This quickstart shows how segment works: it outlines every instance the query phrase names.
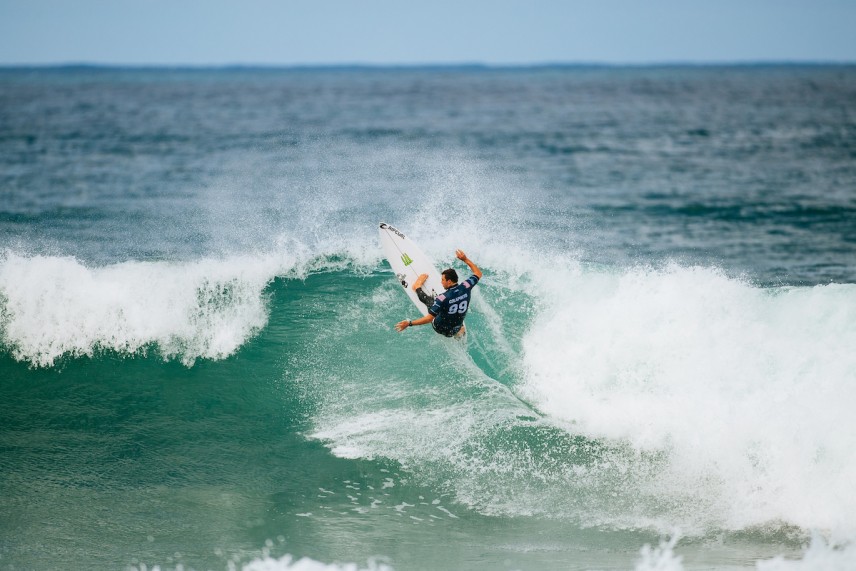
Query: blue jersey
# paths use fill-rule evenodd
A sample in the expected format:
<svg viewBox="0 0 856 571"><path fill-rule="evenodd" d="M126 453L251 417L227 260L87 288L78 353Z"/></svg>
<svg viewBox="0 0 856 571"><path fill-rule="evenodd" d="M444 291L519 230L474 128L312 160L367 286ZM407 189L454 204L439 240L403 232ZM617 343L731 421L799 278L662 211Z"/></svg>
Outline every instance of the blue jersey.
<svg viewBox="0 0 856 571"><path fill-rule="evenodd" d="M437 296L428 311L434 318L432 325L437 332L447 336L453 336L460 330L471 301L472 288L479 282L478 276L472 275L471 277Z"/></svg>

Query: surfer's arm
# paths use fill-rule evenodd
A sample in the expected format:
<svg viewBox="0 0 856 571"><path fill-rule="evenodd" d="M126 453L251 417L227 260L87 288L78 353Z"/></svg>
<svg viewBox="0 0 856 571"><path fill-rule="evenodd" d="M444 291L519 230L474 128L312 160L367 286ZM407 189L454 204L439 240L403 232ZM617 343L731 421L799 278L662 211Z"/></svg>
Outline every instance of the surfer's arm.
<svg viewBox="0 0 856 571"><path fill-rule="evenodd" d="M396 324L395 329L400 332L410 326L423 325L432 322L435 316L428 314L416 320L404 320Z"/></svg>
<svg viewBox="0 0 856 571"><path fill-rule="evenodd" d="M456 253L457 258L464 262L470 269L476 277L480 280L482 277L482 272L474 262L468 258L462 250L458 249Z"/></svg>

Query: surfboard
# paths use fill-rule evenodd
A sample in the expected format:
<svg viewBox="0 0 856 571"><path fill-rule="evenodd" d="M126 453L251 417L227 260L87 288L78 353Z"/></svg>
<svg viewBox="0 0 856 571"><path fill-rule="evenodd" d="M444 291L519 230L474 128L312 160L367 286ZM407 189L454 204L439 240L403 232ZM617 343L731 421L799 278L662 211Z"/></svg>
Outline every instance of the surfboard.
<svg viewBox="0 0 856 571"><path fill-rule="evenodd" d="M384 254L392 269L398 282L409 298L419 310L426 314L428 308L418 298L418 297L411 287L421 273L428 274L428 278L423 286L423 290L433 296L444 291L440 279L440 274L429 257L408 237L398 229L382 221L379 226L380 241Z"/></svg>

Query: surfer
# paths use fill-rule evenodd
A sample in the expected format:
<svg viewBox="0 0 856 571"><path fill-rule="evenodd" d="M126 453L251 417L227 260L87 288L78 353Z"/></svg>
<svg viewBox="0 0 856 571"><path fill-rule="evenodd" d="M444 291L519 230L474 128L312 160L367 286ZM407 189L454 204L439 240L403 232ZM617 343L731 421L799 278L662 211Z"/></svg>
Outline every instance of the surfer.
<svg viewBox="0 0 856 571"><path fill-rule="evenodd" d="M429 274L421 274L413 285L413 289L419 298L428 308L428 314L416 320L404 320L395 325L395 329L400 332L408 327L430 323L436 332L448 337L461 337L465 332L463 322L470 305L472 289L482 277L482 272L474 262L468 258L460 248L456 253L457 258L465 263L474 274L459 284L457 272L453 269L449 268L441 272L441 285L445 288L444 292L433 297L424 291L422 287Z"/></svg>

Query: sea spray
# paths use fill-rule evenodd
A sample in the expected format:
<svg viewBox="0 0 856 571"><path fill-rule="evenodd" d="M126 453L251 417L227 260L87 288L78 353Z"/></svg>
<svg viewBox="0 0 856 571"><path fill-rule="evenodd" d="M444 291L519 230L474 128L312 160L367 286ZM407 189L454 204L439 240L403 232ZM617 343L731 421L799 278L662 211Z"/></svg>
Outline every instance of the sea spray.
<svg viewBox="0 0 856 571"><path fill-rule="evenodd" d="M654 548L647 544L640 550L640 558L635 567L635 571L683 571L682 557L674 553L675 546L681 538L679 532L674 532L671 538L666 541L661 541L658 547Z"/></svg>

